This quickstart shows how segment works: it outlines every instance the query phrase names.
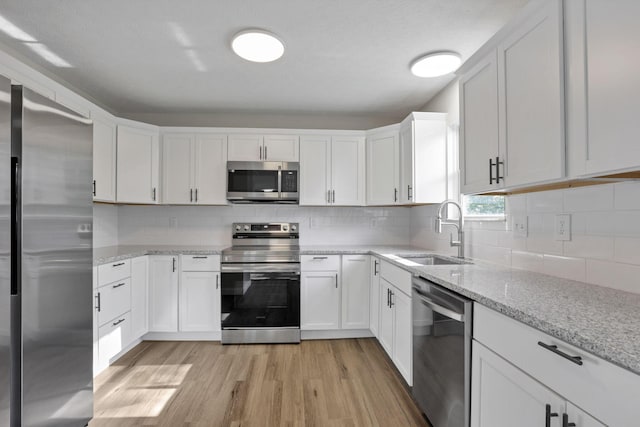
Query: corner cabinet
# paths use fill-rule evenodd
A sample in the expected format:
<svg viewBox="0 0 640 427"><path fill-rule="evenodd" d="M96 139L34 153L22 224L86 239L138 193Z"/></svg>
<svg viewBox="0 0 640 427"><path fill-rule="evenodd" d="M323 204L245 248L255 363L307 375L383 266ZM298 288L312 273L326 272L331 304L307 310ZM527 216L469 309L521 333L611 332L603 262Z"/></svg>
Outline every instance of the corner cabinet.
<svg viewBox="0 0 640 427"><path fill-rule="evenodd" d="M401 124L399 136L400 176L399 189L399 200L401 204L430 203L439 203L447 198L447 161L446 146L447 126L446 121L447 115L443 113L412 113Z"/></svg>
<svg viewBox="0 0 640 427"><path fill-rule="evenodd" d="M399 203L400 180L399 159L400 154L399 139L399 133L396 125L394 129L375 131L367 137L367 166L366 170L367 180L367 204L374 205L393 205Z"/></svg>
<svg viewBox="0 0 640 427"><path fill-rule="evenodd" d="M226 170L227 148L227 136L218 134L195 134L169 133L162 136L162 172L163 204L172 204L221 205L226 204Z"/></svg>
<svg viewBox="0 0 640 427"><path fill-rule="evenodd" d="M302 136L300 142L300 205L321 206L329 205L334 206L356 206L365 204L365 139L360 137L338 136Z"/></svg>
<svg viewBox="0 0 640 427"><path fill-rule="evenodd" d="M296 135L280 135L270 134L266 135L252 134L229 134L228 160L233 161L282 161L295 162L299 161L299 137Z"/></svg>
<svg viewBox="0 0 640 427"><path fill-rule="evenodd" d="M474 307L474 333L472 353L471 427L551 426L556 427L572 425L583 427L622 426L636 425L640 415L640 409L637 404L637 392L640 388L640 376L610 363L549 335L476 303Z"/></svg>
<svg viewBox="0 0 640 427"><path fill-rule="evenodd" d="M502 36L495 49L462 75L460 83L461 117L460 168L462 172L462 192L468 194L556 181L565 177L563 25L562 0L547 0L540 3L518 22L512 31Z"/></svg>
<svg viewBox="0 0 640 427"><path fill-rule="evenodd" d="M93 200L104 202L116 202L116 125L114 121L105 117L99 116L100 117L93 116Z"/></svg>
<svg viewBox="0 0 640 427"><path fill-rule="evenodd" d="M117 202L139 204L158 204L160 194L158 186L159 180L159 135L158 130L141 124L139 128L131 125L118 125L117 130Z"/></svg>

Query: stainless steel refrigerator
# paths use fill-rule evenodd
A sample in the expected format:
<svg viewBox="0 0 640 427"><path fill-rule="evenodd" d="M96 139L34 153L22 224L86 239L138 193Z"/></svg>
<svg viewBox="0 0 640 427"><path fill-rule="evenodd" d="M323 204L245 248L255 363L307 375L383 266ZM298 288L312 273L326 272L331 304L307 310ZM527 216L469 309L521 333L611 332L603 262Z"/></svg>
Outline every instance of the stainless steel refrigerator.
<svg viewBox="0 0 640 427"><path fill-rule="evenodd" d="M91 418L93 410L92 357L92 130L91 121L36 93L0 77L0 426L85 426Z"/></svg>

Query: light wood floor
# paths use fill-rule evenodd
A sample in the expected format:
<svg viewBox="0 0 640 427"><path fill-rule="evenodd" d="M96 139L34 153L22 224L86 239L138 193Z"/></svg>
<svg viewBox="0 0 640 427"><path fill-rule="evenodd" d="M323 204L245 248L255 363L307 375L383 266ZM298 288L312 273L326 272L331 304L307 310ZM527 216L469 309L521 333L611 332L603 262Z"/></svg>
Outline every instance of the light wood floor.
<svg viewBox="0 0 640 427"><path fill-rule="evenodd" d="M143 342L97 377L95 383L95 412L90 427L114 426L118 427L147 425L176 426L428 426L378 343L373 339L350 339L346 340L304 341L299 345L223 345L213 342Z"/></svg>

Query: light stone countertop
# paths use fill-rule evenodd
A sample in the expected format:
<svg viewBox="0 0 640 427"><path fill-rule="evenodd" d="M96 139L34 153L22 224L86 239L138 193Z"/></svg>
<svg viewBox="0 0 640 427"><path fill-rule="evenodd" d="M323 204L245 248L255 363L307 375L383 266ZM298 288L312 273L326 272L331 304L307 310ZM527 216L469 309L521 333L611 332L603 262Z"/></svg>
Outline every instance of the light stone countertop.
<svg viewBox="0 0 640 427"><path fill-rule="evenodd" d="M421 266L401 256L421 256L438 253L427 249L405 246L358 245L350 246L302 246L300 255L320 255L369 254L377 256L408 271L467 297L475 301L635 373L640 375L640 294L636 294L522 270L499 266L470 259L471 264ZM94 265L145 255L168 255L187 254L210 255L219 254L227 246L124 246L94 249Z"/></svg>

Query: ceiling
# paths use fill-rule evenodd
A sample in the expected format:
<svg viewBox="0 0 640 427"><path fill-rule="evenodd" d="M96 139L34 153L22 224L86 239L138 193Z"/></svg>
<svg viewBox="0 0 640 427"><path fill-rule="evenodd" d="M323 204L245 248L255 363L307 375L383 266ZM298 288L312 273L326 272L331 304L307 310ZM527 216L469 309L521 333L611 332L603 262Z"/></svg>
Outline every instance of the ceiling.
<svg viewBox="0 0 640 427"><path fill-rule="evenodd" d="M53 65L34 52L29 44L0 33L0 43L46 72L116 114L127 117L140 113L165 115L178 114L326 114L400 118L422 106L453 79L453 75L430 79L415 78L409 71L409 62L426 53L439 50L455 50L466 60L522 7L528 0L244 0L224 1L200 0L2 0L0 15L31 36L69 64L64 67ZM249 27L263 28L277 34L286 44L285 56L273 63L261 64L244 61L232 53L229 44L234 33Z"/></svg>

